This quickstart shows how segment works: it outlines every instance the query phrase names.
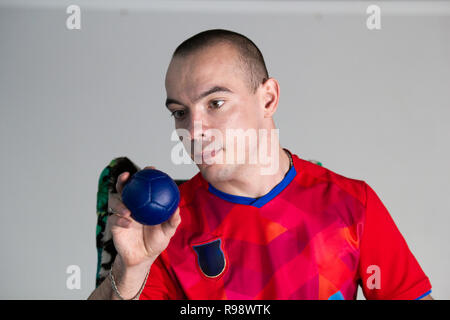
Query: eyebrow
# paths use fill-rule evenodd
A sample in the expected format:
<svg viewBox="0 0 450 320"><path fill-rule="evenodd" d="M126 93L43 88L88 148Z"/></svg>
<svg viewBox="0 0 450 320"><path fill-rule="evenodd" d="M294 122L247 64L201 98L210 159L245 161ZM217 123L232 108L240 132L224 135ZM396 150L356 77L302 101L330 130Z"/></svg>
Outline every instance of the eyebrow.
<svg viewBox="0 0 450 320"><path fill-rule="evenodd" d="M233 93L231 90L225 87L219 86L215 86L203 92L197 96L194 100L194 102L195 102L213 93L218 92L222 92ZM168 106L173 103L181 105L187 107L182 103L180 102L175 99L171 98L167 98L165 104L167 108Z"/></svg>

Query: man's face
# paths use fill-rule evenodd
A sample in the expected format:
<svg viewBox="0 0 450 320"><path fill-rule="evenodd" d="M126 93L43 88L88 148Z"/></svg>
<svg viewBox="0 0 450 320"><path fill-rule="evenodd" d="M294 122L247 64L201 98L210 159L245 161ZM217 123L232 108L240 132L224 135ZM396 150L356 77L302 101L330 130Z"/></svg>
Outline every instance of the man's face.
<svg viewBox="0 0 450 320"><path fill-rule="evenodd" d="M226 141L227 129L253 129L257 131L262 125L264 116L260 91L253 93L250 87L249 79L238 60L237 50L228 44L219 44L212 47L198 51L185 57L176 57L171 61L166 76L167 106L169 110L174 115L176 129L184 129L189 131L191 141L182 141L196 163L203 176L209 181L223 181L231 179L238 174L243 165L235 162L229 163L226 159L227 152L231 152L228 147ZM255 148L249 149L248 140L245 144L245 158L248 165L249 153L255 152ZM221 134L222 141L212 137ZM237 147L235 147L233 153L236 158Z"/></svg>

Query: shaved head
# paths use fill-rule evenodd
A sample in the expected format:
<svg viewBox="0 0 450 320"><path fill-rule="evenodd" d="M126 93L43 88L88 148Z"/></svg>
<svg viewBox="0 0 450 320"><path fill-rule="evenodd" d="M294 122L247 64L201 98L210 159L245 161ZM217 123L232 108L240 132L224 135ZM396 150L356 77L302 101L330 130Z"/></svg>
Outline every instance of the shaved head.
<svg viewBox="0 0 450 320"><path fill-rule="evenodd" d="M270 150L285 155L285 165L289 167L289 160L284 152L279 150L277 138L271 134L265 139L258 136L262 132L268 132L275 128L273 117L278 105L279 98L279 85L276 79L268 76L263 57L260 51L252 41L240 34L230 31L217 29L202 32L191 37L179 45L174 52L166 73L165 84L167 96L166 106L174 120L176 129L183 133L180 137L185 149L197 165L205 179L218 185L238 180L250 171L258 171L266 165L250 163L250 156L259 154L268 144L275 147ZM242 137L250 143L234 143ZM230 131L237 132L239 136L230 136ZM235 159L239 153L239 162Z"/></svg>
<svg viewBox="0 0 450 320"><path fill-rule="evenodd" d="M219 44L227 44L232 46L237 52L238 61L237 62L244 74L246 75L248 84L251 92L255 92L261 83L264 83L269 77L262 53L260 51L256 45L248 38L236 32L220 29L214 29L199 33L186 40L177 47L173 54L173 58L178 57L184 57Z"/></svg>

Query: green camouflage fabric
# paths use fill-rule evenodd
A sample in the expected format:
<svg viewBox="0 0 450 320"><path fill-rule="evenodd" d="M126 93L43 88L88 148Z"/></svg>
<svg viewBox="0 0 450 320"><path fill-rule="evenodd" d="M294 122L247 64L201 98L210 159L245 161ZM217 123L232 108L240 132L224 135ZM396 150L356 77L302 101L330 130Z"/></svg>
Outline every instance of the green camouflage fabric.
<svg viewBox="0 0 450 320"><path fill-rule="evenodd" d="M98 287L107 276L116 256L117 252L114 246L110 230L107 226L107 220L110 213L108 213L108 201L109 193L117 193L116 186L117 179L120 174L124 172L128 172L132 175L141 169L125 157L120 157L112 160L101 172L98 184L97 199L97 206L96 210L97 214L96 239L97 257L96 287Z"/></svg>

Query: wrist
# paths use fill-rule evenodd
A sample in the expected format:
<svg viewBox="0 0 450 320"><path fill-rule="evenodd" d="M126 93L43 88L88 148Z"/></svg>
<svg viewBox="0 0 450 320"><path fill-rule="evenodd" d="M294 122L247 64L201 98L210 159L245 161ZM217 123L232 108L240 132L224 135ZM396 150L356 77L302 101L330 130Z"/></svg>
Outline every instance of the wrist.
<svg viewBox="0 0 450 320"><path fill-rule="evenodd" d="M124 261L120 254L117 254L113 264L114 270L114 275L118 274L118 276L127 276L135 274L141 274L142 272L146 272L151 266L156 259L149 258L149 259L142 262L138 264L131 265L127 265Z"/></svg>
<svg viewBox="0 0 450 320"><path fill-rule="evenodd" d="M126 300L133 299L138 299L145 285L153 260L146 261L140 264L132 266L126 266L119 254L117 255L110 272L110 279L114 297L117 298Z"/></svg>

